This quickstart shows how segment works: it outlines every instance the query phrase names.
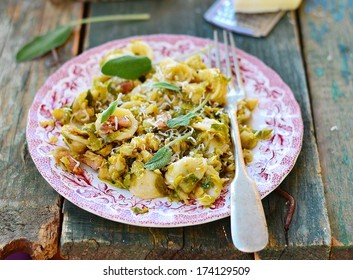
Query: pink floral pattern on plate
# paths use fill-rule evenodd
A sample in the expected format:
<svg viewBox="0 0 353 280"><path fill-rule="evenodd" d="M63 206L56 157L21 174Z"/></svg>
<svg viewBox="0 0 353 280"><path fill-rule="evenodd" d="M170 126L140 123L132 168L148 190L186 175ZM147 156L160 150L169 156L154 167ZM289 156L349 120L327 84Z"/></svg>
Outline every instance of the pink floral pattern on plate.
<svg viewBox="0 0 353 280"><path fill-rule="evenodd" d="M55 147L64 145L60 137L60 124L56 123L52 126L42 127L39 122L52 118L51 114L52 110L71 103L76 95L88 89L91 85L92 77L100 72L99 61L110 50L124 46L132 40L139 38L148 42L154 49L157 61L166 56L177 57L205 47L209 44L211 40L182 35L163 35L142 36L113 41L87 51L69 61L49 78L36 95L29 112L27 128L27 140L30 153L40 173L57 192L76 205L92 213L111 220L133 225L156 227L173 227L195 225L209 222L229 216L230 212L229 192L226 188L212 208L204 208L194 202L188 205L170 201L166 198L149 200L143 200L132 195L127 191L109 185L99 180L95 171L85 167L83 175L78 176L64 171L56 165L50 153ZM262 199L277 187L291 170L301 149L303 132L303 125L300 109L290 89L273 70L269 68L256 58L244 52L239 50L240 63L248 95L259 99L259 105L254 111L251 125L257 129L267 127L273 130L273 135L270 140L263 141L253 150L254 160L247 168L250 174L256 180ZM144 214L137 214L132 211L133 207L143 208L148 207L148 212ZM58 137L59 141L53 145L49 140L54 136Z"/></svg>

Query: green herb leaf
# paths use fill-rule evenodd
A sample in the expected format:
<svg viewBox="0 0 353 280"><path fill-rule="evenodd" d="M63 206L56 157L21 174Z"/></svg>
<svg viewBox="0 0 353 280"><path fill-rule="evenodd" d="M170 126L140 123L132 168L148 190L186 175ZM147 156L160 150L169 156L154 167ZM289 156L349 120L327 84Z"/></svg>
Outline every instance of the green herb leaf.
<svg viewBox="0 0 353 280"><path fill-rule="evenodd" d="M38 57L59 46L66 42L66 41L70 36L73 30L73 26L59 26L58 28L43 35L36 37L31 41L21 48L16 55L16 61L19 62L27 61Z"/></svg>
<svg viewBox="0 0 353 280"><path fill-rule="evenodd" d="M169 163L171 158L172 153L172 149L166 146L164 146L164 147L158 150L155 154L144 166L146 169L151 170L159 169L163 167Z"/></svg>
<svg viewBox="0 0 353 280"><path fill-rule="evenodd" d="M126 55L128 56L123 56L107 61L103 66L101 70L104 75L111 76L117 76L121 78L132 80L140 77L148 72L152 69L152 64L151 60L147 57L143 56L132 56Z"/></svg>
<svg viewBox="0 0 353 280"><path fill-rule="evenodd" d="M177 128L181 126L188 126L190 122L192 119L193 118L197 116L197 112L205 106L210 98L210 96L209 96L205 98L203 102L190 112L185 115L182 115L172 119L167 120L167 122L166 123L169 128Z"/></svg>
<svg viewBox="0 0 353 280"><path fill-rule="evenodd" d="M107 109L102 112L101 123L103 123L109 119L109 118L112 114L116 108L119 100L118 99L116 100L110 104L110 105Z"/></svg>
<svg viewBox="0 0 353 280"><path fill-rule="evenodd" d="M180 88L172 84L165 82L159 82L152 84L151 88L162 88L171 90L176 91L180 91Z"/></svg>
<svg viewBox="0 0 353 280"><path fill-rule="evenodd" d="M178 128L181 126L188 126L190 122L192 119L193 118L197 116L197 114L193 112L189 112L188 114L179 116L179 117L174 118L167 120L167 122L166 123L169 128Z"/></svg>
<svg viewBox="0 0 353 280"><path fill-rule="evenodd" d="M111 21L139 20L146 20L150 19L150 14L126 14L124 15L117 15L94 17L86 18L75 21L68 24L64 26L58 26L55 30L39 36L35 38L24 46L17 52L16 57L16 62L21 62L33 59L42 55L55 48L60 46L66 42L72 32L75 25L79 25L83 24L100 22Z"/></svg>

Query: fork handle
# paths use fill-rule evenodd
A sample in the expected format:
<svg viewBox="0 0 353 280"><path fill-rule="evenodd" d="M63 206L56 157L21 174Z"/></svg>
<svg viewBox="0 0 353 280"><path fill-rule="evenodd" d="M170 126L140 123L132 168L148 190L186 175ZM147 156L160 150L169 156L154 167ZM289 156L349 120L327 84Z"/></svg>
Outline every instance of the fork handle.
<svg viewBox="0 0 353 280"><path fill-rule="evenodd" d="M236 174L231 186L231 225L232 239L235 247L244 252L257 252L263 249L268 244L268 231L266 219L259 192L255 182L247 173L242 151L239 128L236 119L236 112L237 108L232 108L232 110L228 110L232 129L231 134L233 141L235 151L236 167Z"/></svg>

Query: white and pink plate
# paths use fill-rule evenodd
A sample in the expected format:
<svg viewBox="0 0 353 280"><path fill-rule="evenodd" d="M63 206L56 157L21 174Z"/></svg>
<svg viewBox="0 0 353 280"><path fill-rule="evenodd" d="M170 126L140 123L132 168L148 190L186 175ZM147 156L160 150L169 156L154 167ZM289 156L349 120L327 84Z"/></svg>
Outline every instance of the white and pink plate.
<svg viewBox="0 0 353 280"><path fill-rule="evenodd" d="M93 76L100 73L99 63L101 58L110 50L123 47L132 40L139 38L149 43L155 51L156 59L159 60L164 57L176 57L193 52L209 45L211 40L181 35L151 35L136 37L113 41L87 51L69 61L53 74L48 79L36 95L29 112L27 128L27 140L30 153L40 173L58 193L79 207L97 215L111 220L133 225L151 227L175 227L195 225L214 221L230 215L230 192L225 189L212 208L208 208L192 203L188 205L181 203L171 202L166 198L147 200L141 199L134 196L126 190L117 188L99 180L96 172L84 166L84 174L80 176L63 171L55 162L50 152L58 146L64 145L60 136L60 124L56 122L54 126L41 127L40 122L52 118L51 114L52 110L71 103L78 94L91 88ZM252 128L259 129L265 127L273 129L273 136L268 140L260 142L253 152L254 157L253 161L247 168L249 173L256 181L262 198L277 188L293 167L301 149L303 133L303 123L300 109L290 89L273 70L256 58L240 50L238 50L241 68L248 95L259 100L258 106L253 113ZM143 208L148 207L149 211L144 214L137 214L131 209L135 207ZM59 141L53 145L50 140L54 136L58 137Z"/></svg>

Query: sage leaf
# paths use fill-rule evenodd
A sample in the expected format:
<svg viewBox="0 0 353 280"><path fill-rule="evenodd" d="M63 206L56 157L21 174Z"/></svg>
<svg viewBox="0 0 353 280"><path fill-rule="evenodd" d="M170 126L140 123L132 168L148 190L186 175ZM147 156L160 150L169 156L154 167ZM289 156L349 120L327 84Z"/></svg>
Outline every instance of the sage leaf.
<svg viewBox="0 0 353 280"><path fill-rule="evenodd" d="M95 17L86 18L74 21L64 26L60 26L53 31L47 33L43 35L39 36L35 38L24 46L17 52L16 57L16 61L19 62L27 61L40 56L55 48L60 46L66 42L73 30L74 26L83 24L110 21L143 20L150 20L150 14L125 14L123 15L114 15Z"/></svg>
<svg viewBox="0 0 353 280"><path fill-rule="evenodd" d="M166 146L162 147L164 148L159 149L149 161L145 163L144 167L149 170L154 170L162 168L170 162L172 153L172 149Z"/></svg>
<svg viewBox="0 0 353 280"><path fill-rule="evenodd" d="M180 91L180 88L172 84L165 82L157 82L151 85L152 88L161 88L168 89L174 91Z"/></svg>
<svg viewBox="0 0 353 280"><path fill-rule="evenodd" d="M178 117L167 120L167 122L166 123L169 128L177 128L181 126L188 126L189 124L192 119L193 118L197 116L197 112L204 107L210 98L210 96L207 96L202 103L194 109L185 115L178 116Z"/></svg>
<svg viewBox="0 0 353 280"><path fill-rule="evenodd" d="M110 105L107 109L102 112L101 121L101 123L103 123L108 120L111 115L112 115L116 108L119 100L118 99L116 100L110 104Z"/></svg>
<svg viewBox="0 0 353 280"><path fill-rule="evenodd" d="M101 70L104 75L111 76L117 76L121 78L131 80L136 79L140 77L148 72L152 69L152 64L151 60L147 57L143 56L133 56L125 55L127 56L122 56L108 61L104 64Z"/></svg>
<svg viewBox="0 0 353 280"><path fill-rule="evenodd" d="M178 128L181 126L188 126L192 118L196 117L198 115L194 112L189 112L188 114L179 116L179 117L174 118L170 119L168 119L166 123L169 128Z"/></svg>
<svg viewBox="0 0 353 280"><path fill-rule="evenodd" d="M73 30L73 26L67 25L69 26L61 26L57 27L54 31L51 31L43 35L35 37L34 39L25 45L17 52L16 57L16 62L22 62L30 60L38 57L57 47L58 47L65 43L70 36Z"/></svg>

